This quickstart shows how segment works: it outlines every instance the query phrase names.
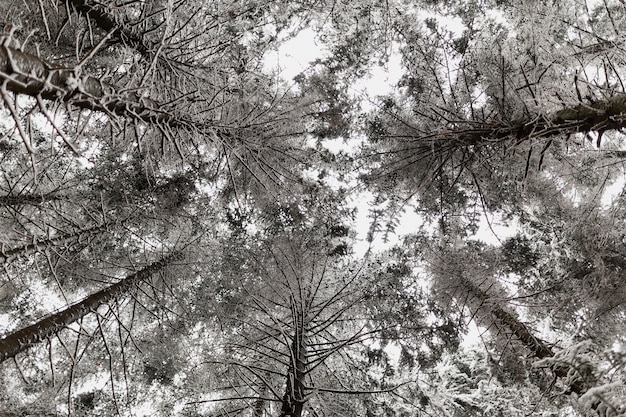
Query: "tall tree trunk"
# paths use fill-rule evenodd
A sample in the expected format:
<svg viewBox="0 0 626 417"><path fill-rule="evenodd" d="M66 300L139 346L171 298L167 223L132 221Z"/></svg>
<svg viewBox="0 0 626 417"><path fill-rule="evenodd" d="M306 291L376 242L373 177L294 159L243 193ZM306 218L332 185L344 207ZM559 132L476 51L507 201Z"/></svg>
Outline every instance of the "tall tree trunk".
<svg viewBox="0 0 626 417"><path fill-rule="evenodd" d="M146 40L143 32L138 29L139 25L130 26L119 17L111 14L111 8L99 2L88 0L71 0L71 4L78 12L86 14L91 21L106 32L112 32L111 36L114 40L134 49L140 53L145 58L150 59L151 51L155 50L157 46Z"/></svg>
<svg viewBox="0 0 626 417"><path fill-rule="evenodd" d="M296 316L296 320L294 320L295 328L290 349L290 364L287 375L286 388L283 398L282 407L280 417L301 417L306 400L305 389L305 382L307 363L307 354L305 328L306 321L303 313L297 311Z"/></svg>
<svg viewBox="0 0 626 417"><path fill-rule="evenodd" d="M419 175L422 181L432 181L431 177L440 177L444 166L453 165L456 172L458 167L468 167L479 161L477 165L489 169L490 164L486 164L483 158L489 158L495 149L507 150L514 149L523 142L529 140L545 139L544 150L540 153L539 166L543 163L543 154L555 136L569 137L570 134L596 132L596 146L600 146L603 132L626 128L626 94L621 93L607 99L588 104L582 104L570 107L565 107L555 112L535 115L507 122L500 122L465 120L451 121L438 131L424 134L418 131L413 135L409 134L396 137L397 141L384 141L383 149L374 152L371 156L392 155L379 167L374 169L364 177L373 180L392 177L407 168L414 175ZM481 149L487 150L486 155L477 158ZM392 133L381 138L395 138ZM613 156L621 157L619 153L612 152ZM428 182L419 182L419 187ZM407 148L407 140L411 144Z"/></svg>
<svg viewBox="0 0 626 417"><path fill-rule="evenodd" d="M46 202L52 201L56 201L60 200L64 198L63 196L52 193L48 193L46 194L38 195L34 194L0 195L0 206L8 206L25 205L38 206Z"/></svg>
<svg viewBox="0 0 626 417"><path fill-rule="evenodd" d="M123 295L138 284L149 278L155 273L182 257L181 252L175 252L110 286L89 296L57 313L48 316L31 325L7 335L0 340L0 362L10 358L53 335L72 323L92 312L96 311L98 307L114 299Z"/></svg>
<svg viewBox="0 0 626 417"><path fill-rule="evenodd" d="M467 126L463 126L463 121L459 121L460 128L436 133L429 137L428 146L432 148L432 152L436 153L441 149L447 152L455 148L467 146L486 145L493 146L494 141L515 138L520 141L530 138L546 138L561 134L568 134L594 131L600 133L609 130L616 130L626 127L626 94L622 93L606 99L590 104L583 104L571 107L566 107L553 113L515 120L509 123L479 123L473 122Z"/></svg>
<svg viewBox="0 0 626 417"><path fill-rule="evenodd" d="M493 316L503 325L511 331L516 337L520 341L531 351L536 358L541 359L554 356L553 350L541 340L537 338L527 326L510 313L505 310L484 291L468 279L461 277L461 281L463 285L470 293L481 301L482 307L488 309ZM580 395L587 391L582 380L578 379L570 384L570 391ZM553 368L555 375L560 378L566 378L571 368L566 365L560 365Z"/></svg>
<svg viewBox="0 0 626 417"><path fill-rule="evenodd" d="M407 136L402 136L396 145L400 147L396 152L391 144L392 149L380 153L398 154L397 159L388 160L381 168L373 170L372 179L384 177L417 163L428 168L430 174L421 174L426 178L430 175L438 176L442 174L437 171L430 173L431 169L453 161L452 155L457 155L464 164L473 161L478 149L482 147L489 149L500 148L509 149L527 140L536 139L546 139L546 150L551 138L558 135L566 136L571 134L597 132L596 146L600 146L603 132L626 128L626 94L620 93L610 98L592 103L563 108L553 113L541 114L508 122L471 121L461 120L445 127L444 130L423 135L417 134L410 138L411 144L407 151L406 144ZM455 159L454 167L462 165Z"/></svg>
<svg viewBox="0 0 626 417"><path fill-rule="evenodd" d="M72 69L50 63L37 56L3 45L0 49L0 82L6 83L6 89L15 93L52 100L63 100L79 108L100 111L125 117L129 119L168 126L172 128L182 128L192 130L202 130L212 128L211 123L195 121L184 115L177 115L166 110L161 103L141 95L131 90L123 90L99 79L88 75L79 75Z"/></svg>
<svg viewBox="0 0 626 417"><path fill-rule="evenodd" d="M108 224L101 225L79 230L75 232L48 239L35 240L31 243L21 246L9 249L5 249L2 245L0 248L0 264L8 263L16 257L28 255L62 243L68 243L74 241L80 241L102 232L110 225Z"/></svg>

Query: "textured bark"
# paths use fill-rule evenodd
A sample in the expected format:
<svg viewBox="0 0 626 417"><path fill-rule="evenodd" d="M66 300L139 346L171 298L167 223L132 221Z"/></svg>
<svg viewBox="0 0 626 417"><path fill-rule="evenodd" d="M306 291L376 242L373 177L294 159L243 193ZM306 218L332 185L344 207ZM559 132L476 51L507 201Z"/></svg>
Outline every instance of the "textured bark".
<svg viewBox="0 0 626 417"><path fill-rule="evenodd" d="M88 0L71 0L71 3L78 12L86 14L92 22L102 29L107 32L113 31L112 36L115 40L122 43L127 46L132 48L141 53L144 57L149 58L152 50L156 47L148 42L140 31L127 24L118 17L110 12L111 8L97 2Z"/></svg>
<svg viewBox="0 0 626 417"><path fill-rule="evenodd" d="M568 134L580 132L602 132L626 127L626 94L618 94L606 100L596 102L592 104L585 104L564 108L550 115L517 120L508 125L487 125L475 132L469 131L466 138L471 142L481 142L487 139L501 139L512 136L522 139L533 138L544 138L562 134Z"/></svg>
<svg viewBox="0 0 626 417"><path fill-rule="evenodd" d="M49 247L55 246L61 244L66 244L75 241L80 241L102 232L109 226L105 224L102 225L79 230L73 233L63 235L48 239L35 240L31 243L10 249L5 249L4 247L0 247L0 264L8 263L15 258L19 256L24 256L44 250Z"/></svg>
<svg viewBox="0 0 626 417"><path fill-rule="evenodd" d="M555 355L551 348L542 341L534 336L531 330L510 313L505 310L495 302L491 298L488 294L470 281L462 278L463 284L470 293L481 301L483 306L489 309L491 313L498 321L512 332L533 354L536 358L541 359L554 356ZM579 395L583 394L586 390L582 380L578 379L571 383L569 389ZM565 365L553 367L554 374L560 378L567 378L570 368Z"/></svg>
<svg viewBox="0 0 626 417"><path fill-rule="evenodd" d="M56 201L64 199L65 197L51 193L49 194L38 195L30 194L8 195L0 195L0 206L8 206L25 205L38 206L43 203L51 201Z"/></svg>
<svg viewBox="0 0 626 417"><path fill-rule="evenodd" d="M5 82L6 90L16 93L35 97L39 96L45 99L65 101L78 108L94 110L125 117L132 120L165 125L174 128L197 129L201 130L212 127L205 122L195 122L184 115L176 115L163 109L162 105L156 101L140 95L133 91L126 91L92 76L79 74L73 69L52 64L37 56L6 46L0 46L0 84Z"/></svg>
<svg viewBox="0 0 626 417"><path fill-rule="evenodd" d="M307 354L305 328L306 321L303 313L296 313L297 319L295 320L296 328L292 339L291 350L291 359L286 382L286 389L283 398L280 417L301 417L306 400L305 387L305 379L307 372Z"/></svg>
<svg viewBox="0 0 626 417"><path fill-rule="evenodd" d="M543 115L537 115L532 118L517 119L509 123L479 123L473 122L465 129L461 121L458 128L435 133L423 138L417 137L418 142L414 148L414 153L429 155L443 155L451 153L469 146L492 146L497 143L514 139L519 142L534 138L548 138L558 135L582 132L595 132L602 133L608 130L615 130L626 128L626 94L618 94L610 98L590 104L584 104L564 108L551 114Z"/></svg>
<svg viewBox="0 0 626 417"><path fill-rule="evenodd" d="M536 115L507 122L495 122L468 120L450 121L444 124L440 131L422 131L419 127L414 134L402 127L399 134L390 131L379 136L373 135L373 139L382 142L382 149L376 150L370 155L376 159L383 158L379 166L363 176L364 180L371 181L403 175L419 178L418 187L432 183L432 179L441 176L445 166L453 166L455 171L461 166L471 168L478 165L483 169L491 169L484 159L494 157L496 150L508 151L527 141L545 141L539 159L539 169L543 162L544 153L557 135L566 138L571 134L597 132L595 145L599 148L605 131L626 129L626 94L621 93L602 101L569 107L550 113ZM622 158L622 154L613 151L606 156ZM382 141L389 138L398 140L392 141ZM531 161L529 153L527 164Z"/></svg>
<svg viewBox="0 0 626 417"><path fill-rule="evenodd" d="M90 313L95 311L102 305L125 294L134 287L171 263L182 258L181 253L175 252L150 265L136 273L128 276L117 283L97 292L74 304L54 314L48 316L31 325L7 335L0 340L0 362L13 357L42 341L52 336L69 325Z"/></svg>

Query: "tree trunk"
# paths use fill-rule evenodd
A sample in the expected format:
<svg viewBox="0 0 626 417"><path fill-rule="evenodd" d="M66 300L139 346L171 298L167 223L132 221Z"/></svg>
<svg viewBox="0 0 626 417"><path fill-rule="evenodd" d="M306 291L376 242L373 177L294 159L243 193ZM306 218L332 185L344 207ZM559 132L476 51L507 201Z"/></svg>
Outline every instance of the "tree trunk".
<svg viewBox="0 0 626 417"><path fill-rule="evenodd" d="M258 398L255 402L253 413L253 417L263 417L263 413L265 406L265 400L262 398Z"/></svg>
<svg viewBox="0 0 626 417"><path fill-rule="evenodd" d="M285 393L283 397L282 407L280 417L301 417L306 400L305 389L305 382L307 363L307 353L305 335L305 323L304 314L298 312L295 322L296 326L292 340L291 349L291 358L290 365L288 370Z"/></svg>
<svg viewBox="0 0 626 417"><path fill-rule="evenodd" d="M488 294L469 280L461 277L464 286L472 295L479 299L482 303L500 323L510 330L533 354L536 358L541 359L554 356L552 349L539 339L535 337L529 328L510 313L505 310L495 302L491 298ZM586 390L582 380L578 379L570 384L570 390L581 396ZM555 375L560 378L567 378L570 368L568 365L561 365L553 368Z"/></svg>
<svg viewBox="0 0 626 417"><path fill-rule="evenodd" d="M96 311L98 307L124 294L141 282L149 278L155 273L182 257L181 252L175 252L110 286L89 296L57 313L52 314L27 327L9 334L0 340L0 362L10 358L53 335L74 322L92 312Z"/></svg>
<svg viewBox="0 0 626 417"><path fill-rule="evenodd" d="M138 25L132 26L128 25L119 18L110 13L111 8L100 3L88 0L71 0L71 3L78 12L86 14L96 25L106 32L112 32L112 38L128 47L132 48L139 52L145 58L150 59L151 51L157 47L146 41L145 37L141 31L137 29Z"/></svg>
<svg viewBox="0 0 626 417"><path fill-rule="evenodd" d="M539 115L534 118L519 119L508 124L486 124L482 127L459 133L459 137L466 140L470 144L476 144L496 139L502 139L512 136L520 139L535 138L544 138L562 134L593 131L601 133L607 130L614 130L626 127L626 94L618 94L610 98L590 104L583 104L572 107L566 107L554 113L543 116Z"/></svg>
<svg viewBox="0 0 626 417"><path fill-rule="evenodd" d="M416 137L412 150L413 154L425 156L445 156L468 147L487 146L493 147L494 144L503 143L513 139L519 143L527 139L540 138L548 138L558 135L582 132L595 132L599 133L598 146L603 132L610 130L615 130L626 128L626 94L622 93L605 100L598 101L591 104L583 104L571 107L566 107L553 113L515 120L508 123L471 122L466 124L462 121L458 122L456 128L434 133L425 137Z"/></svg>
<svg viewBox="0 0 626 417"><path fill-rule="evenodd" d="M73 69L56 65L48 62L37 56L3 45L0 49L0 82L4 82L8 91L35 97L39 96L49 100L63 100L79 108L94 110L125 117L134 120L165 125L173 128L200 129L209 128L211 124L196 122L186 117L166 111L162 105L156 101L141 95L133 91L125 91L113 85L88 75L78 75Z"/></svg>
<svg viewBox="0 0 626 417"><path fill-rule="evenodd" d="M57 201L62 199L65 197L52 193L40 195L30 194L6 195L0 195L0 206L8 206L25 205L38 206L46 202L53 201Z"/></svg>
<svg viewBox="0 0 626 417"><path fill-rule="evenodd" d="M0 264L8 263L16 257L28 255L62 243L70 242L75 240L80 241L81 239L90 237L103 231L110 225L104 224L102 225L79 230L73 233L63 235L48 239L40 240L35 240L31 243L10 249L5 249L4 247L0 247Z"/></svg>

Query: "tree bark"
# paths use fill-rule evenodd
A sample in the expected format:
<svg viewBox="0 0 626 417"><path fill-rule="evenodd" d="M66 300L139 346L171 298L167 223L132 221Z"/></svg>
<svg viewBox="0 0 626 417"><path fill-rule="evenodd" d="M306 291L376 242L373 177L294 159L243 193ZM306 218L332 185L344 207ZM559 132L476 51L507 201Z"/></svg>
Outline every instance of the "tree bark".
<svg viewBox="0 0 626 417"><path fill-rule="evenodd" d="M457 127L447 130L434 133L424 137L416 137L416 142L412 149L414 154L438 156L447 155L468 147L492 146L498 143L515 139L518 143L533 138L549 138L557 135L578 133L597 132L600 138L605 131L626 128L626 94L622 93L605 100L598 101L591 104L582 104L571 107L566 107L553 113L514 120L510 123L468 122L466 129L463 121L458 122Z"/></svg>
<svg viewBox="0 0 626 417"><path fill-rule="evenodd" d="M479 299L482 303L500 323L510 330L533 354L536 358L541 359L554 356L555 355L551 348L542 341L533 335L532 331L523 323L510 313L503 309L498 303L494 302L488 294L466 278L461 278L464 286L470 293ZM575 393L581 395L587 390L582 380L578 379L570 384L570 391ZM560 378L567 378L570 368L568 365L561 365L553 368L554 374Z"/></svg>
<svg viewBox="0 0 626 417"><path fill-rule="evenodd" d="M110 286L89 296L78 302L58 312L48 316L31 325L7 335L0 340L0 363L15 356L49 337L54 335L64 328L90 313L96 311L98 307L114 299L123 295L136 285L149 278L155 273L182 257L181 252L175 252Z"/></svg>
<svg viewBox="0 0 626 417"><path fill-rule="evenodd" d="M113 31L112 36L116 41L120 42L129 47L133 48L146 58L150 59L152 50L155 49L156 45L152 45L146 40L141 31L134 29L109 12L110 9L102 4L87 0L71 0L71 3L78 12L86 14L97 26L107 32Z"/></svg>
<svg viewBox="0 0 626 417"><path fill-rule="evenodd" d="M6 195L0 195L0 206L8 206L25 205L38 206L46 202L53 201L57 201L62 199L65 197L52 193L40 195L30 194Z"/></svg>
<svg viewBox="0 0 626 417"><path fill-rule="evenodd" d="M501 138L512 135L522 139L537 137L544 138L562 134L568 134L594 131L600 133L609 130L614 130L626 127L626 94L621 93L607 99L589 104L582 104L572 107L566 107L550 115L517 120L508 125L492 127L490 137L495 138Z"/></svg>
<svg viewBox="0 0 626 417"><path fill-rule="evenodd" d="M486 124L475 131L470 130L465 133L461 132L459 137L464 138L469 142L479 143L486 140L501 139L513 136L521 140L531 138L545 138L561 134L570 134L580 132L603 132L607 130L614 130L626 127L626 94L618 94L610 98L590 104L582 104L571 107L566 107L554 113L543 116L539 114L535 117L516 120L508 124Z"/></svg>
<svg viewBox="0 0 626 417"><path fill-rule="evenodd" d="M305 379L307 372L307 352L305 334L305 322L304 313L296 313L297 318L295 321L296 326L292 340L290 349L291 358L287 376L285 393L283 397L282 407L280 417L301 417L306 400L305 387Z"/></svg>
<svg viewBox="0 0 626 417"><path fill-rule="evenodd" d="M70 242L75 240L80 241L81 239L90 237L103 231L110 225L104 224L102 225L79 230L73 233L63 235L48 239L39 240L35 240L31 243L10 249L5 249L4 247L0 247L0 264L7 263L19 256L25 256L62 243Z"/></svg>
<svg viewBox="0 0 626 417"><path fill-rule="evenodd" d="M0 81L6 90L16 93L35 97L39 96L45 99L65 101L78 108L94 110L125 117L131 120L164 125L175 128L202 130L212 127L210 123L202 122L196 122L183 115L178 115L164 110L164 106L154 100L143 96L133 91L125 91L111 84L94 77L80 74L77 70L52 64L37 56L6 46L0 46Z"/></svg>

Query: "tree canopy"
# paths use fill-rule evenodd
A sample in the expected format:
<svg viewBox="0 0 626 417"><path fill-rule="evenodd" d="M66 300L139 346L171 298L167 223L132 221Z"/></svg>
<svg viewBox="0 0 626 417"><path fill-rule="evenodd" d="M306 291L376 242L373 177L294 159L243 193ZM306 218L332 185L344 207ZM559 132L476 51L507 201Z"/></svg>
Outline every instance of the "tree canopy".
<svg viewBox="0 0 626 417"><path fill-rule="evenodd" d="M626 416L626 266L625 197L626 61L626 6L622 0L551 2L488 0L345 1L27 0L0 3L0 172L0 416L247 416L251 417L378 416ZM323 50L294 79L284 79L268 62L307 29ZM373 73L401 74L382 91L373 84Z"/></svg>

